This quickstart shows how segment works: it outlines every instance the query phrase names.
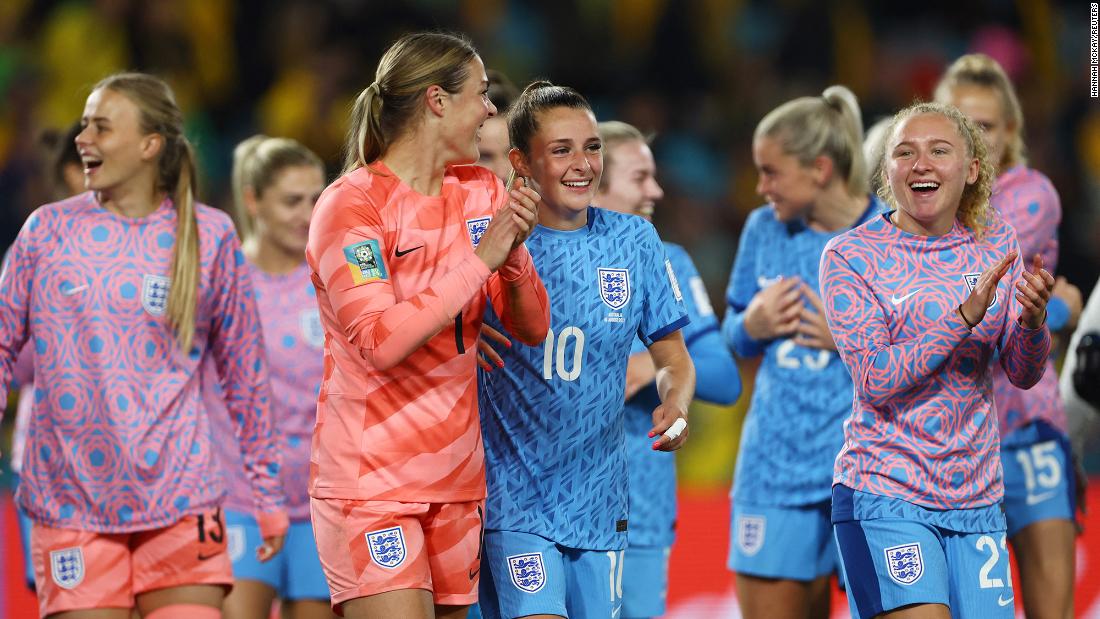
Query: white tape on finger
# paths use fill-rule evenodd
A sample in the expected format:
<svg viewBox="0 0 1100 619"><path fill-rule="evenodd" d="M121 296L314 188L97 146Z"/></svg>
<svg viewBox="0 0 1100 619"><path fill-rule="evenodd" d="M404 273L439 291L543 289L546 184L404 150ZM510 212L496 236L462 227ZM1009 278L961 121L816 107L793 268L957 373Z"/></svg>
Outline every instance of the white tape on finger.
<svg viewBox="0 0 1100 619"><path fill-rule="evenodd" d="M680 436L683 431L687 426L686 420L682 417L676 419L674 423L662 434L671 440L674 440Z"/></svg>

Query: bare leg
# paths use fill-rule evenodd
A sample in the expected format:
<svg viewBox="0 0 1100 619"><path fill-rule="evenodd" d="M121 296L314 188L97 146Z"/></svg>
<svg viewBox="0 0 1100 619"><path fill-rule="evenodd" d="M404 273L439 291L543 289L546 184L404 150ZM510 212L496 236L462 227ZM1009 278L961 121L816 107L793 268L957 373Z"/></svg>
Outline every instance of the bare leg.
<svg viewBox="0 0 1100 619"><path fill-rule="evenodd" d="M1020 573L1020 588L1023 599L1025 614L1028 619L1072 619L1074 615L1073 594L1075 579L1075 526L1071 520L1051 519L1033 523L1022 529L1010 540Z"/></svg>

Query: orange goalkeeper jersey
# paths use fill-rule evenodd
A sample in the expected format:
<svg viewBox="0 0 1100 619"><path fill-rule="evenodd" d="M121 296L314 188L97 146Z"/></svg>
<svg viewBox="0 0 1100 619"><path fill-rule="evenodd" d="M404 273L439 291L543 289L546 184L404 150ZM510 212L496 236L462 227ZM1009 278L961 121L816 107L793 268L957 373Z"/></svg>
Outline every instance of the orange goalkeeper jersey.
<svg viewBox="0 0 1100 619"><path fill-rule="evenodd" d="M549 306L545 290L523 245L514 251L494 275L473 252L492 215L508 198L501 182L490 172L478 166L447 167L440 196L424 196L411 189L379 161L342 176L326 189L318 201L311 221L307 254L325 334L325 362L312 445L310 491L312 497L415 502L457 502L485 498L484 455L478 416L476 366L477 342L486 302L492 302L510 331L531 333L527 340L542 341L549 324Z"/></svg>

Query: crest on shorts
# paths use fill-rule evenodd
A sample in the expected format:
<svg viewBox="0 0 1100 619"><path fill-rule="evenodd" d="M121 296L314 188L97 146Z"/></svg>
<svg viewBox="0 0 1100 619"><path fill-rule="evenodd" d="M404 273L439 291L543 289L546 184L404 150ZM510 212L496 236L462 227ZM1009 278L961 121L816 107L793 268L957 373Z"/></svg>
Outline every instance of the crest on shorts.
<svg viewBox="0 0 1100 619"><path fill-rule="evenodd" d="M299 320L301 332L304 340L311 346L315 348L321 348L324 344L325 335L318 310L313 308L301 312Z"/></svg>
<svg viewBox="0 0 1100 619"><path fill-rule="evenodd" d="M762 516L743 515L738 517L737 538L737 543L743 554L749 556L753 556L762 548L765 539L766 525L766 517Z"/></svg>
<svg viewBox="0 0 1100 619"><path fill-rule="evenodd" d="M231 562L235 562L245 555L246 547L246 533L243 526L239 525L230 525L226 527L226 533L227 551Z"/></svg>
<svg viewBox="0 0 1100 619"><path fill-rule="evenodd" d="M401 526L396 526L385 529L366 533L365 537L369 547L372 559L382 567L392 569L401 565L407 556L406 545Z"/></svg>
<svg viewBox="0 0 1100 619"><path fill-rule="evenodd" d="M968 273L963 275L963 278L969 292L973 291L982 273ZM991 308L995 305L998 299L998 292L995 287L993 298L987 307Z"/></svg>
<svg viewBox="0 0 1100 619"><path fill-rule="evenodd" d="M631 296L629 273L627 269L597 268L601 298L612 310L621 310L629 301Z"/></svg>
<svg viewBox="0 0 1100 619"><path fill-rule="evenodd" d="M903 585L911 585L919 580L923 573L923 562L920 544L915 543L890 547L884 550L890 577L896 582Z"/></svg>
<svg viewBox="0 0 1100 619"><path fill-rule="evenodd" d="M143 307L150 315L159 316L164 314L166 310L170 285L170 281L167 277L147 274L143 278L141 302Z"/></svg>
<svg viewBox="0 0 1100 619"><path fill-rule="evenodd" d="M508 556L507 560L512 583L519 589L528 593L535 593L542 589L546 583L546 576L541 552Z"/></svg>
<svg viewBox="0 0 1100 619"><path fill-rule="evenodd" d="M467 220L466 223L472 243L475 249L477 248L481 239L489 224L491 218L487 216Z"/></svg>
<svg viewBox="0 0 1100 619"><path fill-rule="evenodd" d="M52 580L62 589L73 589L83 581L85 573L85 564L81 547L74 547L50 552L50 564Z"/></svg>

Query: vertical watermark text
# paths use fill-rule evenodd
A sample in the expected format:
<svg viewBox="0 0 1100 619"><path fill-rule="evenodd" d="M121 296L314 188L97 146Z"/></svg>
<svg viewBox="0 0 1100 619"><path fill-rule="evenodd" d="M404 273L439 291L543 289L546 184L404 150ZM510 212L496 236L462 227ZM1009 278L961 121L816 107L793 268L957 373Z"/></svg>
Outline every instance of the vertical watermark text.
<svg viewBox="0 0 1100 619"><path fill-rule="evenodd" d="M1095 98L1100 97L1100 32L1098 32L1098 22L1100 22L1100 3L1094 2L1090 2L1090 61L1089 65L1090 75L1090 97Z"/></svg>

